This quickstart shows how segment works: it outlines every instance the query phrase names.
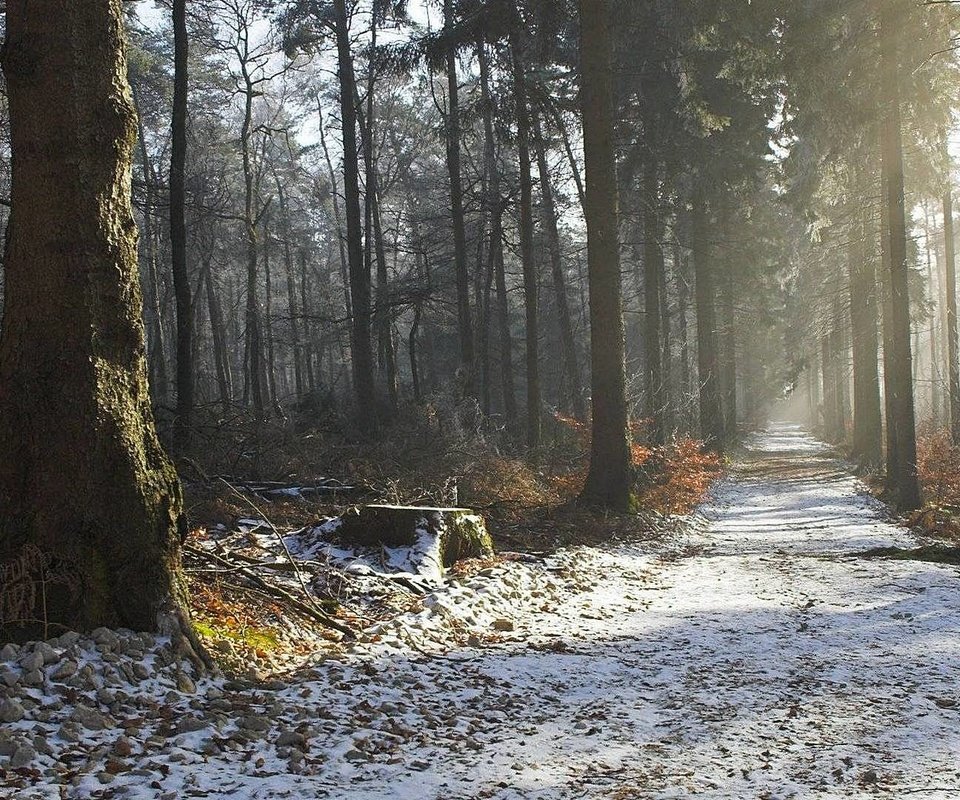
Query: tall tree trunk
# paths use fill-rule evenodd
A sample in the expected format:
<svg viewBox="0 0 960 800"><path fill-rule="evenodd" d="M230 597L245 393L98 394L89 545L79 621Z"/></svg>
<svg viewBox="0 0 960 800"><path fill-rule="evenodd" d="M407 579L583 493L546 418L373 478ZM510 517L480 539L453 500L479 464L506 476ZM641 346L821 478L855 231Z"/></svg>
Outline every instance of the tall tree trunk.
<svg viewBox="0 0 960 800"><path fill-rule="evenodd" d="M264 228L264 236L263 257L265 288L264 333L266 357L265 362L265 377L271 406L278 417L283 415L279 400L276 375L277 369L275 346L273 331L273 293L272 274L270 257L271 253L269 228L265 223Z"/></svg>
<svg viewBox="0 0 960 800"><path fill-rule="evenodd" d="M376 138L377 124L375 59L371 57L368 62L366 109L365 117L360 118L363 140L365 167L366 245L367 273L371 272L371 257L376 256L376 297L374 323L377 339L378 363L387 391L387 397L391 410L395 412L399 403L399 392L396 361L392 337L392 313L389 300L388 270L381 216L377 149ZM370 47L372 52L376 51L378 26L376 15L372 15Z"/></svg>
<svg viewBox="0 0 960 800"><path fill-rule="evenodd" d="M832 323L827 331L821 338L821 359L823 375L823 431L826 441L836 441L840 424L838 418L838 385L836 377L836 365L832 345Z"/></svg>
<svg viewBox="0 0 960 800"><path fill-rule="evenodd" d="M563 362L570 390L572 411L576 419L586 420L586 408L584 403L582 382L564 271L553 188L547 160L545 143L539 117L533 113L533 132L537 155L538 168L543 206L543 219L551 262L551 271L559 324Z"/></svg>
<svg viewBox="0 0 960 800"><path fill-rule="evenodd" d="M924 214L924 229L928 294L930 301L930 327L928 333L930 368L929 380L931 405L931 417L934 425L939 426L940 420L940 380L938 360L937 302L939 293L937 289L933 264L933 252L930 233L932 225L926 200L923 204Z"/></svg>
<svg viewBox="0 0 960 800"><path fill-rule="evenodd" d="M157 239L153 215L156 207L154 194L157 183L156 175L147 150L144 127L139 112L138 94L134 90L133 95L137 117L139 146L145 189L144 225L145 255L149 287L148 300L150 313L144 316L149 320L148 357L149 378L154 395L162 402L166 400L169 387L167 368L166 344L164 340L163 315L160 294L160 285L157 258Z"/></svg>
<svg viewBox="0 0 960 800"><path fill-rule="evenodd" d="M371 335L371 276L364 263L362 237L357 136L356 83L350 44L348 19L345 0L334 0L341 115L343 130L344 188L347 224L347 246L352 304L351 355L354 388L356 421L361 434L371 435L377 427L375 393L374 362Z"/></svg>
<svg viewBox="0 0 960 800"><path fill-rule="evenodd" d="M274 178L278 193L278 200L280 211L281 232L283 237L283 251L291 335L292 341L295 389L298 400L305 392L302 362L303 351L300 333L300 321L298 316L296 283L291 244L291 230L286 196L280 176L275 171Z"/></svg>
<svg viewBox="0 0 960 800"><path fill-rule="evenodd" d="M516 403L511 334L503 252L503 199L501 195L501 175L497 161L493 121L493 101L491 96L489 80L489 59L485 46L481 46L478 51L484 136L484 157L488 179L487 192L488 213L491 221L489 244L487 250L488 270L495 280L497 329L500 361L500 380L504 414L508 430L515 431L517 427L518 413Z"/></svg>
<svg viewBox="0 0 960 800"><path fill-rule="evenodd" d="M444 30L450 42L446 54L446 65L448 89L448 104L445 133L454 239L457 313L463 388L466 396L475 396L475 357L469 293L470 284L468 265L461 171L461 134L459 100L459 87L453 29L455 25L454 0L443 0Z"/></svg>
<svg viewBox="0 0 960 800"><path fill-rule="evenodd" d="M951 180L948 167L943 198L945 273L947 308L947 341L950 415L950 425L954 444L960 444L960 366L958 366L958 332L956 286L957 282L952 189Z"/></svg>
<svg viewBox="0 0 960 800"><path fill-rule="evenodd" d="M208 258L203 261L203 267L209 318L214 352L214 362L218 388L222 409L226 412L232 401L232 380L229 357L226 345L226 335L224 327L222 311L213 281L211 260Z"/></svg>
<svg viewBox="0 0 960 800"><path fill-rule="evenodd" d="M477 343L480 377L480 397L482 414L490 416L492 408L492 373L490 347L492 308L492 292L495 268L492 237L495 215L500 213L499 208L502 202L499 196L500 184L493 127L493 112L489 81L489 66L486 45L481 35L476 50L480 76L480 108L484 131L483 175L484 235L489 228L491 238L487 240L487 248L483 247L482 237L477 249L481 254L479 271L482 277L479 299L481 306L477 334ZM485 263L483 259L484 251L486 255Z"/></svg>
<svg viewBox="0 0 960 800"><path fill-rule="evenodd" d="M491 232L491 243L492 249L490 255L493 265L495 281L497 321L500 368L500 379L504 413L507 429L517 434L519 415L516 397L513 356L513 339L511 330L509 300L506 283L506 274L503 250L503 230L502 225L503 207L500 203L496 211Z"/></svg>
<svg viewBox="0 0 960 800"><path fill-rule="evenodd" d="M867 229L862 202L862 181L855 180L850 194L858 205L854 218L856 222L851 235L848 265L851 331L853 354L854 403L854 419L852 457L868 468L879 466L882 460L882 429L878 358L878 338L877 325L878 315L876 274L873 260L865 250Z"/></svg>
<svg viewBox="0 0 960 800"><path fill-rule="evenodd" d="M662 371L661 410L661 425L668 433L673 425L672 414L672 387L673 383L670 309L666 260L664 256L662 243L665 237L665 226L662 213L659 220L657 235L658 241L661 242L658 277L660 321L661 356Z"/></svg>
<svg viewBox="0 0 960 800"><path fill-rule="evenodd" d="M688 394L690 390L690 362L687 315L689 302L689 285L687 271L679 242L675 239L673 243L673 257L674 271L677 281L678 323L678 332L680 352L680 375L679 380L680 390L679 394L682 404L686 408ZM682 418L687 419L687 413L684 409Z"/></svg>
<svg viewBox="0 0 960 800"><path fill-rule="evenodd" d="M581 497L582 502L627 512L631 506L632 474L626 391L624 326L618 233L618 196L614 132L614 111L611 55L610 0L580 0L582 81L580 102L582 107L585 160L587 180L585 213L588 239L592 372L592 439L589 471Z"/></svg>
<svg viewBox="0 0 960 800"><path fill-rule="evenodd" d="M327 143L321 103L319 97L317 99L319 136L328 172L328 177L330 181L332 202L336 227L340 272L344 295L344 302L347 318L352 319L353 314L351 297L349 263L346 249L339 195L340 190Z"/></svg>
<svg viewBox="0 0 960 800"><path fill-rule="evenodd" d="M916 463L915 419L912 380L906 225L899 82L899 53L896 17L892 5L888 2L881 5L881 20L880 31L883 87L886 99L882 123L882 159L887 175L887 192L884 199L889 211L891 318L891 357L884 367L891 371L891 412L896 424L897 452L895 462L888 461L887 490L900 510L911 510L920 506L920 494Z"/></svg>
<svg viewBox="0 0 960 800"><path fill-rule="evenodd" d="M845 346L844 325L845 321L840 293L834 295L830 343L831 353L833 360L834 378L836 386L835 392L836 414L837 426L834 437L836 442L843 442L846 438L848 379L846 368L846 361L847 351Z"/></svg>
<svg viewBox="0 0 960 800"><path fill-rule="evenodd" d="M643 234L644 240L643 263L644 320L643 353L645 372L645 406L644 415L647 419L649 440L654 445L663 444L665 437L663 421L664 408L661 341L660 276L663 269L663 253L659 237L659 182L655 143L650 138L654 127L650 122L648 113L645 127L648 138L646 144L647 154L643 178Z"/></svg>
<svg viewBox="0 0 960 800"><path fill-rule="evenodd" d="M815 348L811 354L808 366L809 418L810 426L815 429L819 424L819 418L821 402L820 389L820 372L818 355Z"/></svg>
<svg viewBox="0 0 960 800"><path fill-rule="evenodd" d="M254 168L251 149L253 114L253 101L256 90L246 62L241 61L241 68L244 84L244 115L241 133L241 151L244 182L244 219L246 254L245 358L246 372L244 399L251 398L257 419L265 418L266 401L265 397L261 308L258 295L258 236L255 203Z"/></svg>
<svg viewBox="0 0 960 800"><path fill-rule="evenodd" d="M412 386L414 395L415 402L420 403L422 398L417 357L417 341L422 313L422 304L417 303L414 310L414 318L409 332L408 341L408 350L411 373Z"/></svg>
<svg viewBox="0 0 960 800"><path fill-rule="evenodd" d="M8 231L5 262L5 314L0 346L0 564L21 576L0 590L0 625L7 636L39 638L67 630L107 626L152 629L187 601L180 568L179 541L186 527L177 475L158 442L150 407L136 250L137 231L131 208L131 163L137 128L125 61L121 1L78 3L65 0L7 0L3 63L11 121L13 213Z"/></svg>
<svg viewBox="0 0 960 800"><path fill-rule="evenodd" d="M526 404L527 420L527 445L531 448L539 447L541 439L541 393L539 369L539 332L537 259L534 250L534 234L532 204L532 187L530 140L531 125L527 96L527 83L518 32L514 28L510 36L510 45L518 132L517 145L519 159L520 205L520 246L524 288L527 400Z"/></svg>
<svg viewBox="0 0 960 800"><path fill-rule="evenodd" d="M894 391L892 386L894 370L891 365L894 347L892 341L892 301L890 284L891 280L890 223L889 205L885 199L887 195L887 169L881 165L880 237L881 241L881 266L879 283L881 291L883 362L883 390L885 433L885 469L888 474L892 471L896 471L896 463L898 459L898 436L896 432L897 422L893 409L893 401Z"/></svg>
<svg viewBox="0 0 960 800"><path fill-rule="evenodd" d="M303 356L306 373L307 387L311 392L318 387L317 375L314 366L314 337L311 332L313 327L308 313L309 303L309 278L307 266L307 257L305 249L299 252L299 276L300 306L302 310L304 322L304 349ZM322 369L318 368L321 373L322 379Z"/></svg>
<svg viewBox="0 0 960 800"><path fill-rule="evenodd" d="M185 213L185 189L186 135L188 93L188 35L186 21L186 0L173 0L172 9L174 40L174 77L172 111L171 159L169 181L170 205L170 231L172 270L177 312L177 368L176 372L177 402L175 433L178 442L181 446L188 443L192 421L194 398L193 331L193 307L188 270Z"/></svg>
<svg viewBox="0 0 960 800"><path fill-rule="evenodd" d="M709 242L706 201L702 191L698 189L695 193L692 206L692 237L695 280L695 302L696 308L700 427L701 435L707 447L714 450L721 450L724 431L720 391L714 280Z"/></svg>
<svg viewBox="0 0 960 800"><path fill-rule="evenodd" d="M721 295L723 320L722 325L723 337L723 345L721 349L721 378L722 402L724 418L724 435L729 442L736 438L738 417L737 396L738 363L737 352L737 335L735 302L735 288L733 276L734 264L728 249L722 261L724 269L723 288Z"/></svg>
<svg viewBox="0 0 960 800"><path fill-rule="evenodd" d="M573 176L581 208L585 210L586 200L585 189L579 166L576 159L572 146L569 133L561 115L555 104L549 103L549 108L562 142L572 176Z"/></svg>

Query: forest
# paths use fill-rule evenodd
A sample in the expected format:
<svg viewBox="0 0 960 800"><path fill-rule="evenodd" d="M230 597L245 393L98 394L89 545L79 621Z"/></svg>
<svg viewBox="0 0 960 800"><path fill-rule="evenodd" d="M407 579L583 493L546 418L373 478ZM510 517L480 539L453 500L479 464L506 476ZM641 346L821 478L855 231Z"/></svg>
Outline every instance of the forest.
<svg viewBox="0 0 960 800"><path fill-rule="evenodd" d="M0 798L322 797L367 800L922 797L960 796L960 719L954 679L960 666L960 382L954 190L960 153L960 2L930 0L5 0L0 53L0 788Z"/></svg>

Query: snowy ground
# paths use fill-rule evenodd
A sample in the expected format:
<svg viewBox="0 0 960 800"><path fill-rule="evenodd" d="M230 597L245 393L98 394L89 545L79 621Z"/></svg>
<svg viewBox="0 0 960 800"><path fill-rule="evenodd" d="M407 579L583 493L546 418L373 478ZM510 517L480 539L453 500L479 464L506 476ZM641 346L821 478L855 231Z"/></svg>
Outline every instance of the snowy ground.
<svg viewBox="0 0 960 800"><path fill-rule="evenodd" d="M179 799L184 797L413 799L738 798L960 797L960 584L957 567L858 558L855 553L868 547L913 544L910 534L883 520L883 511L821 446L793 427L779 426L752 440L748 455L687 532L658 545L573 550L542 566L511 563L433 593L419 612L376 632L348 653L322 660L282 683L266 686L205 680L195 687L174 665L157 664L151 642L132 638L91 653L78 643L57 642L40 666L30 651L0 653L0 797L114 797ZM448 631L470 634L468 647L444 647ZM71 658L80 671L66 678L51 675Z"/></svg>

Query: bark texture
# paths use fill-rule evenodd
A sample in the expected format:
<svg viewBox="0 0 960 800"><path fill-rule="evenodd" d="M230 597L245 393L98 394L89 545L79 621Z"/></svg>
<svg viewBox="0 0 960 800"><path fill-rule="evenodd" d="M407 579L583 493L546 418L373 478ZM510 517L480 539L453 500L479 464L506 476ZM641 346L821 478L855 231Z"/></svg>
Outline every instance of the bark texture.
<svg viewBox="0 0 960 800"><path fill-rule="evenodd" d="M135 114L127 80L120 0L78 3L67 0L9 0L6 7L7 38L1 58L9 92L13 157L13 207L5 258L6 306L0 349L0 554L6 579L0 585L0 613L6 633L16 635L109 625L153 630L161 615L186 600L180 565L178 527L183 525L179 482L157 439L149 400L136 252L137 232L131 208L131 160L136 134ZM20 564L22 593L15 598L9 569Z"/></svg>
<svg viewBox="0 0 960 800"><path fill-rule="evenodd" d="M584 503L628 512L631 505L631 464L626 395L624 330L618 232L618 197L614 138L610 35L610 10L608 0L580 0L582 77L581 100L583 116L585 162L587 179L585 212L588 234L592 377L592 442L589 472L581 498Z"/></svg>

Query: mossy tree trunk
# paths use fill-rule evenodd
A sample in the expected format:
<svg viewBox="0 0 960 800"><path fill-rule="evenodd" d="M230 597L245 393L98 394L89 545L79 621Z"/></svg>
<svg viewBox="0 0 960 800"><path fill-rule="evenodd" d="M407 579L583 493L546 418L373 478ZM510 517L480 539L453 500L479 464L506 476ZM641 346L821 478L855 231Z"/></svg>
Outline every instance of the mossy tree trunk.
<svg viewBox="0 0 960 800"><path fill-rule="evenodd" d="M78 3L67 0L8 0L2 64L8 87L13 157L12 213L5 256L6 306L0 355L0 565L20 564L26 569L18 580L29 591L14 602L10 581L0 586L0 609L6 634L28 636L36 632L110 625L152 630L186 599L180 568L178 527L182 524L181 492L177 477L158 441L150 408L136 255L137 231L131 209L131 159L136 136L135 113L127 80L120 0Z"/></svg>

